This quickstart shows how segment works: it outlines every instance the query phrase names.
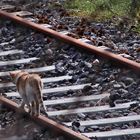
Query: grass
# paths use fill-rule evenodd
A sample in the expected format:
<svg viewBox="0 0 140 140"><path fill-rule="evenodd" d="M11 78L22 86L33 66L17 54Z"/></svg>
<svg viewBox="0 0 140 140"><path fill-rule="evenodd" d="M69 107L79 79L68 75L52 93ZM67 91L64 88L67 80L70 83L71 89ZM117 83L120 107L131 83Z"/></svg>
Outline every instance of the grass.
<svg viewBox="0 0 140 140"><path fill-rule="evenodd" d="M72 11L71 14L73 16L78 16L88 18L95 20L100 21L107 19L111 19L114 16L123 16L128 14L129 9L131 0L70 0L72 1L67 1L64 6Z"/></svg>
<svg viewBox="0 0 140 140"><path fill-rule="evenodd" d="M128 26L127 27L129 28L134 25L136 27L132 30L139 33L140 33L140 6L136 8L138 8L135 14L135 16L132 16L132 14L130 14L130 10L132 5L131 4L132 0L67 0L64 5L65 8L68 9L69 9L70 13L71 16L75 16L87 18L89 20L99 21L100 22L105 21L109 19L113 19L113 17L120 17L118 18L123 20L114 21L117 22L116 25L120 25L120 22L125 24L126 20L125 19L126 16L129 20L126 22L128 22ZM140 5L140 2L137 2L137 6Z"/></svg>

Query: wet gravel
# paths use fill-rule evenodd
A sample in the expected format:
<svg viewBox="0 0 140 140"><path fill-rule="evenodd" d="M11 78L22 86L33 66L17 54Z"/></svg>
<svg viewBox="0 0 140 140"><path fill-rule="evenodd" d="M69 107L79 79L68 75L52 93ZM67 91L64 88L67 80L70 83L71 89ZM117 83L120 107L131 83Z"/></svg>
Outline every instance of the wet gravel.
<svg viewBox="0 0 140 140"><path fill-rule="evenodd" d="M118 103L123 103L131 101L139 101L140 93L140 82L139 75L137 75L132 71L126 69L122 67L119 67L110 61L104 60L91 53L84 50L80 50L72 46L68 45L49 37L44 35L14 24L9 21L4 22L0 20L0 49L1 51L14 49L18 48L25 51L24 55L14 55L6 57L0 57L0 61L13 60L21 58L35 57L39 57L42 59L37 62L34 62L30 64L12 66L8 67L1 67L0 71L5 71L26 68L30 68L43 66L48 65L55 65L57 70L49 72L45 72L40 75L43 77L48 77L65 75L69 75L73 76L72 80L66 80L61 82L55 83L49 83L45 85L45 88L50 88L68 85L88 83L92 83L92 87L86 87L82 90L78 91L73 91L71 90L65 93L59 94L44 95L44 99L52 99L68 97L75 97L87 95L96 95L106 93L110 93L111 95L109 100ZM48 11L44 5L41 10L39 6L32 11L37 15L39 13L45 13L43 9L46 9L47 14L50 14L48 21L44 22L50 24L58 30L55 26L60 24L60 19L65 21L67 27L66 28L75 33L76 28L81 28L82 25L84 29L82 35L77 34L76 38L82 37L91 38L91 32L92 34L92 43L98 46L108 46L113 52L118 53L126 53L129 58L136 60L138 63L140 59L139 48L140 39L137 34L123 30L118 29L110 23L98 24L100 23L89 23L83 19L73 18L69 18L65 16L60 16L59 8ZM93 120L97 119L117 117L133 115L140 114L140 109L139 104L128 109L120 111L112 111L95 113L85 114L81 113L76 115L62 116L53 117L51 118L59 121L57 122L66 121L64 122L83 120ZM80 132L95 131L107 131L116 129L139 128L140 126L140 122L136 120L136 122L120 124L116 124L105 126L78 127L73 125L72 129ZM97 102L83 102L85 103L73 104L69 104L56 106L48 106L48 110L72 109L77 107L85 107L94 106ZM0 93L1 92L15 91L15 88L10 88L8 89L0 89ZM122 137L117 139L139 139L138 135L133 137ZM11 79L9 77L5 77L0 79L3 82L7 82ZM56 25L51 23L55 17ZM109 104L109 102L107 101L101 104L104 105ZM96 28L98 29L96 32L91 30ZM89 30L85 28L88 24ZM88 32L85 36L84 32ZM51 16L55 14L55 16ZM118 97L115 95L119 95ZM13 118L11 121L15 119Z"/></svg>

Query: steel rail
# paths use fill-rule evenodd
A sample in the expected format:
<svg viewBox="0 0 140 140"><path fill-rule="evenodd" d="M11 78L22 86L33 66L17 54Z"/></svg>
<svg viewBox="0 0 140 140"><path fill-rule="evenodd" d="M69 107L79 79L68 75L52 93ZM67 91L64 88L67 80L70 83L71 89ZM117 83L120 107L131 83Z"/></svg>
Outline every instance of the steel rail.
<svg viewBox="0 0 140 140"><path fill-rule="evenodd" d="M41 115L37 117L34 117L30 116L32 120L36 121L39 124L44 126L45 127L49 128L54 131L58 134L61 134L66 136L72 139L73 140L90 140L90 139L79 133L77 133L70 129L50 119ZM18 107L18 106L19 105L14 102L2 96L0 96L0 103L2 103L12 109L18 112L28 114L26 115L30 115L25 111L23 110Z"/></svg>
<svg viewBox="0 0 140 140"><path fill-rule="evenodd" d="M128 59L116 54L114 54L105 50L97 48L97 47L83 42L79 40L68 36L60 33L54 30L47 28L43 27L40 25L36 23L29 21L26 20L26 19L16 16L13 14L0 10L0 18L5 18L10 20L15 21L15 22L20 24L31 28L38 31L46 34L50 36L55 37L55 38L63 41L78 47L81 48L87 49L88 50L100 56L116 62L132 69L137 72L140 72L140 63L138 63L134 61Z"/></svg>

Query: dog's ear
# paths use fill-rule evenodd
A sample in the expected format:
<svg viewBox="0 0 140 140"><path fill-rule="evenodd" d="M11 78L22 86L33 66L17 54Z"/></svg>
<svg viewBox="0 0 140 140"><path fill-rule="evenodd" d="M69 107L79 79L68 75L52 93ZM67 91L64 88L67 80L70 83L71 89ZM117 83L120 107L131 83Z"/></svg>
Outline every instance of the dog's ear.
<svg viewBox="0 0 140 140"><path fill-rule="evenodd" d="M13 72L9 72L10 76L13 76L15 74Z"/></svg>
<svg viewBox="0 0 140 140"><path fill-rule="evenodd" d="M16 71L9 72L9 73L11 77L15 77L15 76L22 71L18 70Z"/></svg>
<svg viewBox="0 0 140 140"><path fill-rule="evenodd" d="M16 75L14 72L9 72L10 76L13 77Z"/></svg>

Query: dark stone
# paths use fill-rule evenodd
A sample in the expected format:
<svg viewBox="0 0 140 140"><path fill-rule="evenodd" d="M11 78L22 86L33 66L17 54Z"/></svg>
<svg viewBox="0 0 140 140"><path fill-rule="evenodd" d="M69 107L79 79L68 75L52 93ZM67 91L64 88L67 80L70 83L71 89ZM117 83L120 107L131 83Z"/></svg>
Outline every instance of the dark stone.
<svg viewBox="0 0 140 140"><path fill-rule="evenodd" d="M92 90L92 86L88 85L86 86L82 89L83 92L87 92L91 90Z"/></svg>
<svg viewBox="0 0 140 140"><path fill-rule="evenodd" d="M67 94L73 94L75 92L73 90L69 90L68 89Z"/></svg>
<svg viewBox="0 0 140 140"><path fill-rule="evenodd" d="M73 79L68 80L72 83L74 83L78 80L78 76L74 75L72 78Z"/></svg>
<svg viewBox="0 0 140 140"><path fill-rule="evenodd" d="M100 41L101 42L98 42L97 46L103 46L104 43Z"/></svg>
<svg viewBox="0 0 140 140"><path fill-rule="evenodd" d="M139 103L134 103L130 105L130 108L134 108L139 106Z"/></svg>
<svg viewBox="0 0 140 140"><path fill-rule="evenodd" d="M109 106L111 107L115 107L115 105L114 101L109 101Z"/></svg>
<svg viewBox="0 0 140 140"><path fill-rule="evenodd" d="M120 98L121 97L118 93L114 93L110 95L109 98L111 101L114 101Z"/></svg>
<svg viewBox="0 0 140 140"><path fill-rule="evenodd" d="M72 124L72 126L74 126L78 128L80 127L80 122L78 121L73 121Z"/></svg>

